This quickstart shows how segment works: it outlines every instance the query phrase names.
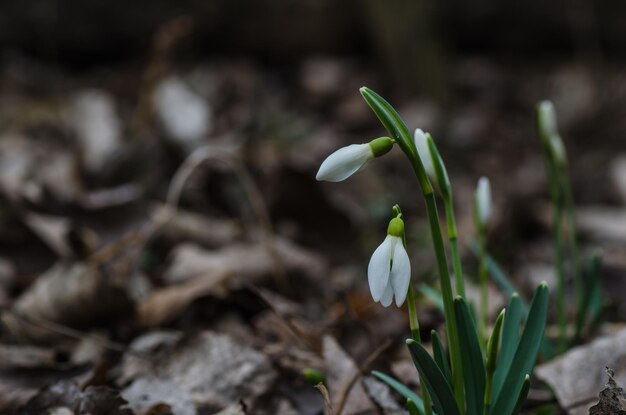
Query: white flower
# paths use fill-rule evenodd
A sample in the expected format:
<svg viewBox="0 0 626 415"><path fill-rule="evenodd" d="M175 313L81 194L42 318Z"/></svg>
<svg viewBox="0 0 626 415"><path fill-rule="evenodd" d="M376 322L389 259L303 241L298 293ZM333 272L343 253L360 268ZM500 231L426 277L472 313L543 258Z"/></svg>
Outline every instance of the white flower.
<svg viewBox="0 0 626 415"><path fill-rule="evenodd" d="M475 197L476 202L477 218L482 226L486 226L491 216L492 204L490 180L486 177L481 177L478 182Z"/></svg>
<svg viewBox="0 0 626 415"><path fill-rule="evenodd" d="M541 102L538 106L538 113L539 125L542 130L547 137L558 134L557 127L557 123L555 111L552 102L547 100Z"/></svg>
<svg viewBox="0 0 626 415"><path fill-rule="evenodd" d="M324 181L337 182L342 181L361 170L373 158L382 156L391 150L395 141L388 137L379 137L366 144L355 144L340 148L326 158L320 167L316 176L317 181Z"/></svg>
<svg viewBox="0 0 626 415"><path fill-rule="evenodd" d="M427 136L421 129L417 128L414 133L414 142L417 149L418 155L423 165L425 170L429 177L431 181L436 182L437 180L434 166L431 153L429 147Z"/></svg>
<svg viewBox="0 0 626 415"><path fill-rule="evenodd" d="M368 280L371 293L374 300L381 303L384 307L388 307L392 302L395 294L395 302L398 307L404 303L409 289L411 271L409 258L403 244L403 240L404 226L402 220L398 218L394 218L390 223L387 237L383 242L374 252L370 260L368 267ZM398 230L402 231L398 235Z"/></svg>
<svg viewBox="0 0 626 415"><path fill-rule="evenodd" d="M353 144L339 149L327 157L320 167L316 177L317 181L324 181L337 182L342 181L354 174L363 168L368 162L374 158L374 154L369 144Z"/></svg>

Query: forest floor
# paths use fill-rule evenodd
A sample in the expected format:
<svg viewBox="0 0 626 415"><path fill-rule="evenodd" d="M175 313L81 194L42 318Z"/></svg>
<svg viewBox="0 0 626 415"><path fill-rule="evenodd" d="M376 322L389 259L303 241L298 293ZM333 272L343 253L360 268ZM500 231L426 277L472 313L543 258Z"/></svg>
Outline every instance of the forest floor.
<svg viewBox="0 0 626 415"><path fill-rule="evenodd" d="M622 299L626 287L626 78L618 64L593 69L569 62L518 63L470 56L454 62L450 88L455 98L444 104L418 98L395 101L378 74L357 59L312 58L293 68L270 68L239 59L173 66L166 54L155 54L146 67L121 66L76 73L21 58L6 62L0 75L0 410L9 414L75 413L106 414L321 414L325 406L321 395L302 373L309 368L324 374L335 414L403 414L402 400L369 374L372 368L388 372L415 389L417 375L402 341L409 335L406 310L374 304L367 289L366 267L369 256L384 237L392 206L398 202L404 210L414 279L432 286L436 280L434 259L418 187L399 151L394 151L341 184L317 183L314 176L322 160L339 146L368 141L384 133L357 90L364 84L388 96L410 127L432 132L448 168L454 190L464 264L470 288L478 267L470 249L473 240L472 197L477 179L484 174L492 180L495 216L489 231L488 248L527 299L540 280L555 285L550 223L549 191L533 118L534 105L544 97L554 101L569 157L583 256L598 249L603 253L602 283L606 309L603 322L587 331L579 346L553 361L540 363L527 408L549 405L585 414L607 382L605 367L613 369L617 384L626 385L626 306ZM418 311L423 334L442 329L442 316L431 299L419 298ZM494 283L491 300L493 319L506 300Z"/></svg>

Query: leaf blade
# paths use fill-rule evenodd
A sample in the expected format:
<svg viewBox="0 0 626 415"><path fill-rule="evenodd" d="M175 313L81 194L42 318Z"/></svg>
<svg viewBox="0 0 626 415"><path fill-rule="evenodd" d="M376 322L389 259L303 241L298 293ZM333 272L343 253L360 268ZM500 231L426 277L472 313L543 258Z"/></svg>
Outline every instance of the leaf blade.
<svg viewBox="0 0 626 415"><path fill-rule="evenodd" d="M467 415L482 415L485 389L485 367L481 349L477 334L477 330L468 305L462 297L457 297L454 301L455 312L459 329L459 341L462 359L464 381L466 394L467 410Z"/></svg>
<svg viewBox="0 0 626 415"><path fill-rule="evenodd" d="M451 415L460 415L460 413L450 386L432 358L423 346L411 339L410 338L407 342L411 356L420 375L420 381L425 384L431 396L436 412L440 414Z"/></svg>

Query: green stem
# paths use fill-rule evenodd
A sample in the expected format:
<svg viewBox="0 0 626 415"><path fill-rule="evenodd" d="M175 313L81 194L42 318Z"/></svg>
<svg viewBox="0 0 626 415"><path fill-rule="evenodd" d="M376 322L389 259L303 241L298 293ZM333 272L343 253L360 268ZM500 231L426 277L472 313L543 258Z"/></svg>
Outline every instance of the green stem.
<svg viewBox="0 0 626 415"><path fill-rule="evenodd" d="M488 278L487 265L486 242L485 227L481 227L478 231L479 248L480 252L479 257L479 274L480 296L480 316L479 327L481 342L481 347L485 346L487 338L488 316Z"/></svg>
<svg viewBox="0 0 626 415"><path fill-rule="evenodd" d="M451 359L451 366L455 398L458 407L461 414L464 415L464 391L460 349L456 318L454 311L452 290L445 249L440 227L438 214L434 192L424 193L432 241L436 256L444 305L444 313L446 330L448 335L448 340Z"/></svg>
<svg viewBox="0 0 626 415"><path fill-rule="evenodd" d="M421 338L419 326L419 322L417 316L417 312L415 303L415 299L414 290L411 284L408 290L407 300L409 316L409 321L411 333L412 337L416 342L421 344ZM423 399L425 415L432 415L432 406L430 396L428 391L423 382L420 381L420 385Z"/></svg>
<svg viewBox="0 0 626 415"><path fill-rule="evenodd" d="M484 406L483 415L488 415L490 410L491 402L491 398L493 379L493 372L488 372L486 378L485 389L484 402Z"/></svg>
<svg viewBox="0 0 626 415"><path fill-rule="evenodd" d="M557 316L559 353L563 353L566 349L567 345L567 336L566 332L567 320L565 302L565 280L564 257L562 230L562 205L557 195L553 199L553 222L555 261L557 276Z"/></svg>
<svg viewBox="0 0 626 415"><path fill-rule="evenodd" d="M565 210L568 222L568 226L571 254L571 261L573 273L573 279L577 309L580 310L582 304L584 299L581 264L580 261L578 243L578 237L575 210L575 206L571 184L566 168L564 168L562 172L562 179L563 183L562 187L565 206Z"/></svg>
<svg viewBox="0 0 626 415"><path fill-rule="evenodd" d="M448 232L448 236L450 244L450 248L455 278L455 286L457 295L465 298L465 290L461 262L458 245L457 229L453 205L452 198L451 197L444 199L444 202Z"/></svg>

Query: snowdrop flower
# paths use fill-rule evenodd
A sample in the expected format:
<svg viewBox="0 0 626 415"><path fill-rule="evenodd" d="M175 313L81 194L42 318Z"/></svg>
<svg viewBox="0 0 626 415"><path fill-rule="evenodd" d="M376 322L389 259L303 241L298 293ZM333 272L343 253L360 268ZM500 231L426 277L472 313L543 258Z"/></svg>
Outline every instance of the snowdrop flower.
<svg viewBox="0 0 626 415"><path fill-rule="evenodd" d="M486 177L481 177L478 182L477 188L475 194L475 200L476 218L478 223L481 227L485 227L489 220L491 216L492 205L491 194L491 188L489 179Z"/></svg>
<svg viewBox="0 0 626 415"><path fill-rule="evenodd" d="M429 177L432 182L437 182L436 174L432 157L429 147L427 134L422 131L421 129L417 128L414 133L414 142L417 149L418 155L423 165L425 170Z"/></svg>
<svg viewBox="0 0 626 415"><path fill-rule="evenodd" d="M374 252L370 260L368 267L368 280L371 293L374 300L381 303L384 307L388 307L392 302L395 294L395 303L399 308L404 302L408 293L411 271L409 258L403 244L404 232L404 221L397 217L390 221L388 228L387 236L383 242Z"/></svg>
<svg viewBox="0 0 626 415"><path fill-rule="evenodd" d="M558 133L556 116L553 104L549 101L541 101L537 107L537 119L540 136L548 148L549 153L552 160L557 165L561 167L566 165L567 161L565 147Z"/></svg>
<svg viewBox="0 0 626 415"><path fill-rule="evenodd" d="M557 124L554 106L551 101L546 100L539 103L537 108L539 128L540 128L542 133L547 137L558 134L557 129Z"/></svg>
<svg viewBox="0 0 626 415"><path fill-rule="evenodd" d="M337 182L342 181L363 169L368 162L376 157L380 157L390 151L395 141L388 137L381 137L364 144L355 144L340 148L326 158L320 167L315 180L324 181Z"/></svg>
<svg viewBox="0 0 626 415"><path fill-rule="evenodd" d="M450 200L452 196L452 192L449 178L444 164L442 159L430 134L424 132L418 128L414 134L414 141L418 154L431 183L435 189L446 200Z"/></svg>

